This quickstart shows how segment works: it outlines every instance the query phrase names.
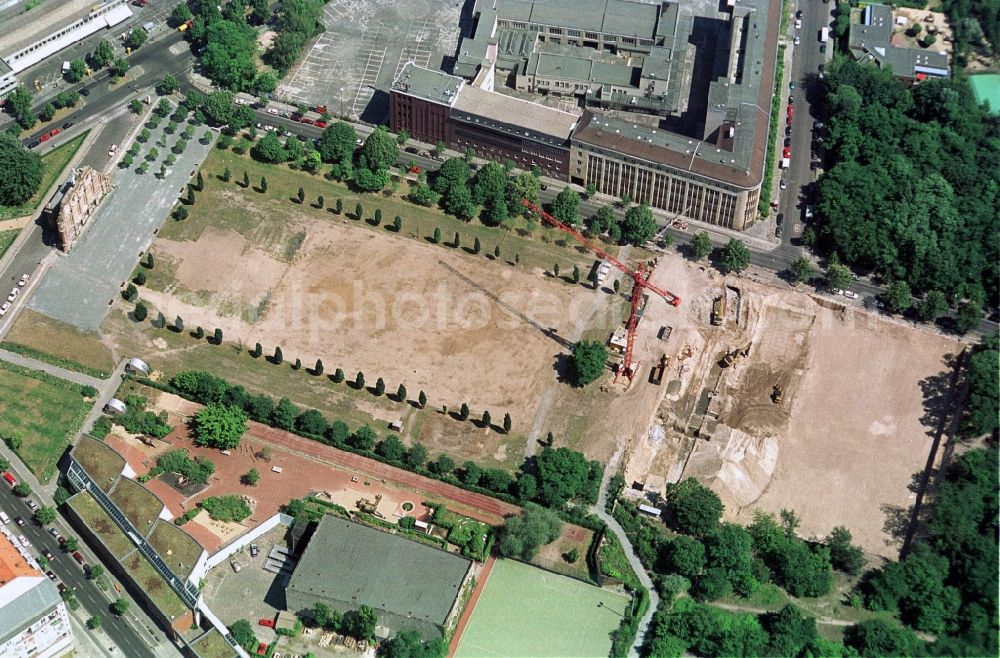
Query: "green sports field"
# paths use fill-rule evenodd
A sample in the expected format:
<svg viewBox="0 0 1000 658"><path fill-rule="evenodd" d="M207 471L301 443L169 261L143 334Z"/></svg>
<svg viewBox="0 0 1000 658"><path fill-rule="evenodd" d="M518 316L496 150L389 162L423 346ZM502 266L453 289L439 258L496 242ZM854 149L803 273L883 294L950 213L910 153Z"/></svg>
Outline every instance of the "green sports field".
<svg viewBox="0 0 1000 658"><path fill-rule="evenodd" d="M969 76L970 83L973 88L976 98L978 102L986 102L989 106L989 110L991 114L1000 116L1000 74L980 74Z"/></svg>
<svg viewBox="0 0 1000 658"><path fill-rule="evenodd" d="M625 597L567 577L554 574L515 561L497 560L458 647L455 658L529 657L594 658L607 656L611 647L610 633L618 627L629 600Z"/></svg>

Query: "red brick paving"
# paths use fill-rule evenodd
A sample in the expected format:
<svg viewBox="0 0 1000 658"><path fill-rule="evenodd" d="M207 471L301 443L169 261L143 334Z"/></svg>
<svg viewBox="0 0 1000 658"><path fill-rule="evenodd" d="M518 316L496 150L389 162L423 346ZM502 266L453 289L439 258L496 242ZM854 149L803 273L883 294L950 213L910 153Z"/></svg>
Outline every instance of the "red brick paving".
<svg viewBox="0 0 1000 658"><path fill-rule="evenodd" d="M444 500L451 510L490 524L500 524L505 516L520 513L520 508L488 496L466 491L457 487L255 422L250 422L240 447L223 456L218 449L195 446L185 424L177 414L194 415L202 406L182 400L171 400L171 423L175 428L164 440L174 448L185 448L194 456L209 458L216 466L207 488L188 498L160 480L151 480L144 485L162 500L174 517L182 515L205 497L230 494L247 495L254 499L253 514L242 523L252 528L276 513L281 505L312 492L356 492L370 499L380 492L388 499L413 502L420 511L419 503L424 500ZM130 466L141 476L153 465L144 453L125 440L109 434L108 444L125 456ZM233 538L221 539L209 530L195 523L188 523L183 527L211 553ZM261 476L258 485L251 487L240 484L240 476L255 467ZM266 462L255 456L263 446L271 449L270 459ZM281 472L273 472L272 467L279 467Z"/></svg>
<svg viewBox="0 0 1000 658"><path fill-rule="evenodd" d="M490 573L496 561L495 555L490 555L483 567L477 579L475 587L463 611L449 645L447 654L449 658L453 658L455 655L462 636L473 613L479 598L485 587Z"/></svg>
<svg viewBox="0 0 1000 658"><path fill-rule="evenodd" d="M265 475L270 476L266 485L269 494L275 485L291 491L300 491L303 481L316 481L317 470L314 461L319 461L333 467L313 486L293 495L269 495L268 499L277 499L273 510L293 497L299 497L311 490L330 489L330 478L338 480L346 474L340 469L350 469L370 480L394 485L424 498L444 499L448 504L461 506L456 511L486 523L500 524L505 516L520 514L519 507L485 495L467 491L458 487L426 477L284 431L251 421L239 452L253 452L246 446L256 440L286 453L282 461L273 453L270 464L263 465L254 458L254 465L243 461L245 469L233 474L236 478L251 467L257 467L262 476L260 484L254 488L243 488L251 495L258 495L265 486ZM223 463L235 462L236 453L221 460L218 451L192 445L184 427L180 425L166 440L180 447L186 447L194 454L209 457L217 464L217 470L212 482L222 476L231 481L220 472ZM176 407L178 411L188 416L194 415L202 406L188 401L180 401ZM268 470L273 464L290 471L277 476ZM255 510L254 518L260 516Z"/></svg>

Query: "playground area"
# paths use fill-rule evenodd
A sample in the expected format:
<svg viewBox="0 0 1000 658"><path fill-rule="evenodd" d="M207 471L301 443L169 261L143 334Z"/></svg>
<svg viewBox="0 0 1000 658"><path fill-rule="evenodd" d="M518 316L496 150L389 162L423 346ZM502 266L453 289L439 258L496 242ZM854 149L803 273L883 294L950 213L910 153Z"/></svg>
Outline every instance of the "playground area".
<svg viewBox="0 0 1000 658"><path fill-rule="evenodd" d="M527 657L606 657L611 647L610 633L618 627L630 601L627 597L563 576L550 573L515 561L501 559L496 562L458 645L456 658Z"/></svg>

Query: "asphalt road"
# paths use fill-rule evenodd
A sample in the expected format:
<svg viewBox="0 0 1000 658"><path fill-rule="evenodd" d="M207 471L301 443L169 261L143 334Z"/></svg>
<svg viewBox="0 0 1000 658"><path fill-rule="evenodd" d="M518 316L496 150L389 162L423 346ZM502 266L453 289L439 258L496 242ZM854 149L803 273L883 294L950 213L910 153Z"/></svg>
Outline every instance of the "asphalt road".
<svg viewBox="0 0 1000 658"><path fill-rule="evenodd" d="M7 528L16 535L24 535L31 543L30 549L37 558L46 549L56 558L47 566L66 586L74 590L78 601L89 616L98 615L102 617L103 623L101 627L127 657L157 658L126 620L115 617L109 610L109 601L105 594L92 582L87 579L81 566L77 564L69 554L62 551L57 542L44 528L35 524L31 519L32 514L25 501L14 496L8 486L0 486L0 507L13 519ZM65 537L76 536L60 518L53 524ZM16 526L14 519L21 516L25 521L24 526ZM90 564L99 564L95 559L88 558ZM40 502L34 494L30 497Z"/></svg>

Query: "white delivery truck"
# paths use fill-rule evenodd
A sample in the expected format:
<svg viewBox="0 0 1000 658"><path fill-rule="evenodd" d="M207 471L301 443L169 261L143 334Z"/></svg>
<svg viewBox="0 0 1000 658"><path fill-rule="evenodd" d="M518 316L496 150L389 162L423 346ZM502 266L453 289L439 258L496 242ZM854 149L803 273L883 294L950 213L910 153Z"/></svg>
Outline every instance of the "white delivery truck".
<svg viewBox="0 0 1000 658"><path fill-rule="evenodd" d="M790 166L790 158L782 158L780 162L780 167L783 169L788 169Z"/></svg>
<svg viewBox="0 0 1000 658"><path fill-rule="evenodd" d="M829 38L829 27L824 27L820 29L819 36L819 41L822 43L826 43Z"/></svg>

